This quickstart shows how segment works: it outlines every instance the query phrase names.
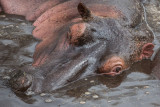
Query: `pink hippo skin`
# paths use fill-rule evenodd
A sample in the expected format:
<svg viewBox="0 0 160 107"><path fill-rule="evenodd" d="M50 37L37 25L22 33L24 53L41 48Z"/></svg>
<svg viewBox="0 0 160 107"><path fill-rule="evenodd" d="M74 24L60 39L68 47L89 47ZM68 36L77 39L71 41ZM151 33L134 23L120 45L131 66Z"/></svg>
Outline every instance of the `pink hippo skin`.
<svg viewBox="0 0 160 107"><path fill-rule="evenodd" d="M0 4L5 12L5 13L12 14L21 15L26 17L26 19L31 21L35 20L43 13L47 10L55 5L59 4L61 2L66 0L0 0Z"/></svg>

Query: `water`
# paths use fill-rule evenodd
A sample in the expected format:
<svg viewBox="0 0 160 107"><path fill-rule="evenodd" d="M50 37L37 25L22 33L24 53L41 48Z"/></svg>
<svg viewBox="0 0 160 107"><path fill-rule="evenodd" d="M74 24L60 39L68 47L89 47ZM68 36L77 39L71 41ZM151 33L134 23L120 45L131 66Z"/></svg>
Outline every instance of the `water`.
<svg viewBox="0 0 160 107"><path fill-rule="evenodd" d="M160 107L160 81L150 74L149 68L146 68L147 62L145 66L140 66L140 64L135 64L131 70L125 71L128 72L133 72L128 75L124 72L120 76L116 77L110 77L94 76L85 78L69 85L52 93L43 93L39 95L31 95L27 96L21 93L15 93L11 90L7 84L7 80L10 78L7 76L7 72L11 72L15 69L27 65L31 65L32 61L32 54L33 56L35 45L39 42L32 37L31 33L33 29L32 23L25 21L23 17L14 16L2 14L0 16L0 107ZM160 7L156 0L151 0L154 2L149 2L149 1L144 4L146 11L146 15L148 22L156 37L156 49L159 45L160 39ZM149 72L148 74L140 73L142 67L144 72Z"/></svg>

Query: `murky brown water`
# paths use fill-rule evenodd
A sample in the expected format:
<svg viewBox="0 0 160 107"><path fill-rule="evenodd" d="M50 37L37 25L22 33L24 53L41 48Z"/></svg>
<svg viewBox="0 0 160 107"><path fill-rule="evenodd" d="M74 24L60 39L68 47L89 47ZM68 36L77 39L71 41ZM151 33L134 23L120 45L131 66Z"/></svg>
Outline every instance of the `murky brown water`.
<svg viewBox="0 0 160 107"><path fill-rule="evenodd" d="M128 75L124 72L121 76L115 77L107 77L95 76L86 78L82 80L77 81L51 94L46 94L27 96L23 94L16 94L8 87L6 82L9 77L7 76L7 72L12 72L13 70L22 66L29 65L32 63L32 57L34 50L35 46L38 42L33 38L31 34L33 27L30 22L25 21L22 17L12 16L1 14L0 17L0 107L160 107L160 81L155 79L155 77L149 74L140 73L141 68L145 71L147 64L143 66L139 64L135 64L132 69L126 72L133 72ZM159 1L153 0L153 2L149 2L145 4L147 14L146 14L148 22L152 29L156 37L156 43L158 48L160 37L160 8Z"/></svg>

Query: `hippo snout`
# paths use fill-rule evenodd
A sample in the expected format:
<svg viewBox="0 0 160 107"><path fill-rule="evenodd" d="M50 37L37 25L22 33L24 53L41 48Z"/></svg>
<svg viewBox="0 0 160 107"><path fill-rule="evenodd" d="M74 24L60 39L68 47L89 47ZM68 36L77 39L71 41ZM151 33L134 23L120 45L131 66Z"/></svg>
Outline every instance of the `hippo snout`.
<svg viewBox="0 0 160 107"><path fill-rule="evenodd" d="M33 78L31 75L21 71L20 71L14 75L13 74L9 82L9 83L12 89L16 90L14 91L19 91L24 92L31 86Z"/></svg>

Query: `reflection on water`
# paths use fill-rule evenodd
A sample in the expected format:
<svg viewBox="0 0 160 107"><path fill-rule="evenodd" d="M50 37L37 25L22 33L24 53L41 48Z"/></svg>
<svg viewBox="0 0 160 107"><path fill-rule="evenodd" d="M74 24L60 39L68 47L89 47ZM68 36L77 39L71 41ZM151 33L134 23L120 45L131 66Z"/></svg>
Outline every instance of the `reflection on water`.
<svg viewBox="0 0 160 107"><path fill-rule="evenodd" d="M115 77L98 75L99 76L93 76L87 77L81 80L76 81L66 86L51 93L43 93L39 95L31 95L27 96L21 93L15 93L11 90L7 84L7 80L9 79L8 72L12 72L15 68L20 68L23 66L30 65L32 62L32 57L36 43L38 42L33 38L31 34L33 27L30 23L24 20L23 17L7 16L6 17L3 13L0 17L0 107L44 107L54 107L58 106L71 107L109 107L113 106L118 107L143 107L141 106L150 107L156 107L160 106L160 84L159 80L155 79L155 76L152 76L152 73L150 60L143 60L145 61L135 63L130 69L125 71L120 75ZM149 24L153 30L156 36L156 40L160 41L160 7L157 3L157 1L153 2L154 3L146 2L145 5L147 13L147 19Z"/></svg>

